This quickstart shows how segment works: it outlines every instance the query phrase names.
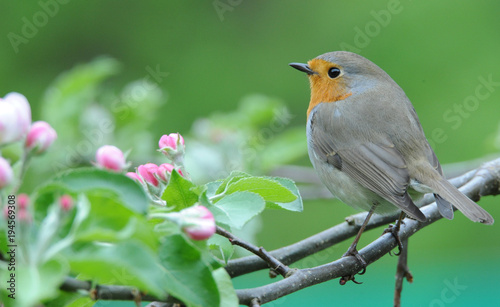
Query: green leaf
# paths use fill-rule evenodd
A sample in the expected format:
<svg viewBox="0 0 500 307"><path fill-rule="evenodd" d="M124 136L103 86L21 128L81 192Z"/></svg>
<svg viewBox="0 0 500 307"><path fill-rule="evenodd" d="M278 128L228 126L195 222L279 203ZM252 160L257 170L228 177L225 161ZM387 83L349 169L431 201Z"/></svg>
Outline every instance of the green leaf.
<svg viewBox="0 0 500 307"><path fill-rule="evenodd" d="M120 201L124 206L136 212L144 214L147 212L149 202L143 190L136 182L124 175L111 172L95 168L81 168L67 171L60 174L53 179L53 182L56 182L75 193L84 193L91 190L100 189L111 191Z"/></svg>
<svg viewBox="0 0 500 307"><path fill-rule="evenodd" d="M159 244L153 230L153 225L149 223L145 216L136 213L124 206L120 201L115 198L101 193L99 190L92 193L88 191L87 196L91 205L91 210L89 216L78 229L75 236L75 240L79 242L91 242L95 241L110 242L115 242L134 238L155 250Z"/></svg>
<svg viewBox="0 0 500 307"><path fill-rule="evenodd" d="M303 204L301 196L297 187L293 181L287 178L273 177L273 179L279 182L283 186L296 196L296 198L294 201L285 203L281 202L268 202L268 208L285 209L290 211L303 212Z"/></svg>
<svg viewBox="0 0 500 307"><path fill-rule="evenodd" d="M225 212L220 208L213 204L208 198L209 189L200 196L200 204L204 206L210 210L213 215L217 225L221 226L221 227L229 229L231 228L230 224L231 224L229 217L226 212Z"/></svg>
<svg viewBox="0 0 500 307"><path fill-rule="evenodd" d="M150 224L154 225L154 230L157 235L161 237L181 233L181 229L179 224L173 222L168 220L154 219L150 219L149 222ZM156 222L159 221L161 222Z"/></svg>
<svg viewBox="0 0 500 307"><path fill-rule="evenodd" d="M224 237L217 234L216 234L212 236L207 240L207 243L209 247L215 254L215 255L221 259L227 264L228 260L230 259L234 252L234 247L228 239Z"/></svg>
<svg viewBox="0 0 500 307"><path fill-rule="evenodd" d="M201 252L195 247L190 244L182 235L174 235L165 238L160 248L160 261L166 271L165 276L169 280L168 287L168 292L185 303L188 306L219 306L220 301L218 288L208 264L204 262Z"/></svg>
<svg viewBox="0 0 500 307"><path fill-rule="evenodd" d="M58 307L62 306L67 307L72 307L89 306L93 305L93 302L87 294L86 296L83 292L75 292L59 291L59 296L54 299L49 300L51 301L44 301L44 307Z"/></svg>
<svg viewBox="0 0 500 307"><path fill-rule="evenodd" d="M135 212L122 202L123 196L108 189L97 188L89 189L84 193L76 195L66 186L61 182L52 182L39 189L34 197L35 221L41 221L45 219L50 210L51 206L58 206L57 199L61 194L70 194L76 201L75 208L68 213L61 222L61 226L57 229L57 237L59 241L69 233L70 229L75 228L75 223L81 224L76 229L73 240L80 242L90 242L94 241L113 242L119 241L124 239L135 238L154 249L159 245L153 230L153 225L150 225L146 218L143 214ZM83 199L86 198L86 202L90 203L89 207L83 206ZM90 209L90 212L83 212Z"/></svg>
<svg viewBox="0 0 500 307"><path fill-rule="evenodd" d="M227 223L232 227L239 229L241 229L249 220L263 211L265 207L265 202L263 198L257 194L250 192L245 191L241 192L236 192L224 197L213 206L217 208L227 216L227 221L221 218L222 221ZM216 220L220 216L215 216Z"/></svg>
<svg viewBox="0 0 500 307"><path fill-rule="evenodd" d="M58 197L62 196L64 194L73 194L71 190L66 187L63 183L59 182L50 182L42 186L37 189L32 197L34 199L35 221L40 221L44 219L48 212L50 206L56 202Z"/></svg>
<svg viewBox="0 0 500 307"><path fill-rule="evenodd" d="M221 194L225 190L228 185L237 181L243 178L250 177L252 176L248 174L243 172L238 171L234 171L225 179L224 179L216 191L215 194Z"/></svg>
<svg viewBox="0 0 500 307"><path fill-rule="evenodd" d="M100 245L98 246L90 244L85 245L73 253L69 253L68 257L72 271L80 273L90 277L98 283L134 286L143 291L149 292L160 298L164 298L168 289L169 281L166 270L159 263L157 258L149 248L143 244L133 241L129 241L110 245Z"/></svg>
<svg viewBox="0 0 500 307"><path fill-rule="evenodd" d="M59 292L59 285L63 282L64 278L68 272L68 266L61 262L61 260L52 259L37 266L17 265L16 270L16 299L14 300L5 297L4 287L1 288L2 292L3 301L7 306L28 307L37 305L40 301L53 298L57 296ZM1 274L3 281L8 281L7 277L12 272L6 271ZM23 291L23 289L29 289L29 291Z"/></svg>
<svg viewBox="0 0 500 307"><path fill-rule="evenodd" d="M239 301L234 288L231 278L227 272L224 268L219 268L212 273L217 284L218 289L220 294L220 307L230 307L239 306Z"/></svg>
<svg viewBox="0 0 500 307"><path fill-rule="evenodd" d="M182 176L175 170L174 170L171 175L168 185L163 194L162 199L166 201L168 207L173 207L175 211L178 211L191 206L195 204L198 200L198 195L190 189L196 187L193 183Z"/></svg>
<svg viewBox="0 0 500 307"><path fill-rule="evenodd" d="M229 184L224 193L227 195L240 191L246 191L255 193L260 195L265 201L276 202L291 202L297 199L297 196L295 195L285 187L275 180L269 178L259 177L249 177L247 178L242 178L237 181L233 183Z"/></svg>
<svg viewBox="0 0 500 307"><path fill-rule="evenodd" d="M211 197L215 195L216 193L216 192L222 183L222 180L218 180L216 181L210 182L206 184L206 188L205 193L207 197Z"/></svg>

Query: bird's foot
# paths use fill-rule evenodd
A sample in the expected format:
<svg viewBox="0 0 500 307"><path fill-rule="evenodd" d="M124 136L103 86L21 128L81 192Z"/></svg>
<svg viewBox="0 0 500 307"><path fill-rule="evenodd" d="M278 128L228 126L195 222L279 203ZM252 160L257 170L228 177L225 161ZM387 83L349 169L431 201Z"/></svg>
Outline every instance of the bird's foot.
<svg viewBox="0 0 500 307"><path fill-rule="evenodd" d="M397 243L398 247L398 252L394 253L394 255L398 256L401 254L403 247L403 245L399 236L399 232L400 226L399 224L393 225L394 224L390 224L388 228L384 229L382 236L383 234L390 233L394 237ZM390 251L389 253L391 255L392 255Z"/></svg>
<svg viewBox="0 0 500 307"><path fill-rule="evenodd" d="M351 246L343 256L343 257L347 257L351 256L356 258L360 264L362 268L363 269L359 272L355 274L344 276L343 275L339 281L340 285L345 285L348 281L352 281L357 284L361 284L363 282L359 282L355 280L355 276L356 274L363 275L366 271L367 264L363 257L361 256L357 250L355 245Z"/></svg>

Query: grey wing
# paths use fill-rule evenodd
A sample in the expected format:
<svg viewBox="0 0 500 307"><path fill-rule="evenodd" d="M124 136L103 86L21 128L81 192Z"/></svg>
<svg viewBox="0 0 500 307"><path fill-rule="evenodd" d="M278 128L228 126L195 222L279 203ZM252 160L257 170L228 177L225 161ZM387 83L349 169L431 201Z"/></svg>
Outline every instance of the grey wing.
<svg viewBox="0 0 500 307"><path fill-rule="evenodd" d="M439 195L438 194L434 194L438 209L441 215L445 218L451 220L454 216L453 207L451 203L447 201ZM441 166L437 157L432 149L429 144L428 149L427 156L429 161L434 168L439 172L439 174L443 175L443 172Z"/></svg>
<svg viewBox="0 0 500 307"><path fill-rule="evenodd" d="M398 150L388 141L380 142L377 144L368 142L349 148L337 148L333 140L333 137L320 129L314 129L312 132L312 138L315 142L313 146L315 153L325 161L345 173L363 186L384 198L398 207L410 216L420 221L425 221L426 219L424 215L413 202L407 192L410 178L406 165Z"/></svg>

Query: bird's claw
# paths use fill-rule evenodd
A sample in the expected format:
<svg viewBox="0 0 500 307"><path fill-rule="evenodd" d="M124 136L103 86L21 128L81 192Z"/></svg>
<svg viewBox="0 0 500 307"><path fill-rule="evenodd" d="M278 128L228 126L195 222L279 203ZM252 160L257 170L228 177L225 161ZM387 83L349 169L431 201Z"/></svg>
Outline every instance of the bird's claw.
<svg viewBox="0 0 500 307"><path fill-rule="evenodd" d="M365 274L367 265L366 261L364 259L359 253L356 248L351 246L348 250L343 256L343 257L347 257L352 256L356 258L362 267L362 270L356 274L344 276L339 280L340 285L345 285L348 281L352 281L357 284L362 284L362 282L360 282L356 281L354 276L357 274L361 275Z"/></svg>
<svg viewBox="0 0 500 307"><path fill-rule="evenodd" d="M382 236L383 234L389 233L395 238L398 248L398 252L394 253L395 256L399 256L401 254L403 247L403 245L399 236L399 228L401 228L397 225L390 224L388 228L384 229ZM392 255L391 251L390 250L389 254Z"/></svg>
<svg viewBox="0 0 500 307"><path fill-rule="evenodd" d="M361 284L364 282L360 282L356 281L354 275L348 275L350 276L345 276L341 277L340 281L339 279L339 283L340 285L344 285L349 281L351 281L356 284Z"/></svg>

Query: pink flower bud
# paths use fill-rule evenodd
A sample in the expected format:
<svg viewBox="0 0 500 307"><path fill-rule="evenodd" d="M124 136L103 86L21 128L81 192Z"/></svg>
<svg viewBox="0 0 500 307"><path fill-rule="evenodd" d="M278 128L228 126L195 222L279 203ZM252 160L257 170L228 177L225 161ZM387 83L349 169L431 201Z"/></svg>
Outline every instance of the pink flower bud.
<svg viewBox="0 0 500 307"><path fill-rule="evenodd" d="M161 137L159 143L158 141L158 146L162 149L166 147L169 147L173 149L177 149L177 145L178 143L184 145L184 138L178 133L169 133L171 134L166 134Z"/></svg>
<svg viewBox="0 0 500 307"><path fill-rule="evenodd" d="M26 149L30 150L34 150L38 155L44 152L50 147L57 137L57 133L47 122L41 121L37 121L32 124L27 136L25 144Z"/></svg>
<svg viewBox="0 0 500 307"><path fill-rule="evenodd" d="M213 235L216 230L216 226L214 218L211 212L204 206L197 205L184 209L179 212L183 219L182 224L182 229L191 239L196 240L203 240L207 239Z"/></svg>
<svg viewBox="0 0 500 307"><path fill-rule="evenodd" d="M7 160L6 160L2 157L0 157L0 190L9 184L10 184L13 178L13 171L10 165Z"/></svg>
<svg viewBox="0 0 500 307"><path fill-rule="evenodd" d="M60 197L62 198L59 199L59 203L61 207L64 211L68 211L72 208L73 204L73 199L68 195L66 194Z"/></svg>
<svg viewBox="0 0 500 307"><path fill-rule="evenodd" d="M110 145L104 145L97 150L96 154L96 158L97 166L100 168L106 169L114 171L119 172L129 167L124 156L123 152L118 148L114 146Z"/></svg>
<svg viewBox="0 0 500 307"><path fill-rule="evenodd" d="M158 188L159 182L157 179L154 175L157 172L158 166L152 163L146 163L148 164L140 165L138 168L138 172L141 177L148 183Z"/></svg>
<svg viewBox="0 0 500 307"><path fill-rule="evenodd" d="M17 202L20 210L27 209L29 205L30 201L30 199L28 195L23 193L21 194L19 194L17 198Z"/></svg>
<svg viewBox="0 0 500 307"><path fill-rule="evenodd" d="M171 174L174 168L174 166L170 164L166 163L164 163L159 166L156 173L159 178L165 183L169 181L170 177Z"/></svg>
<svg viewBox="0 0 500 307"><path fill-rule="evenodd" d="M127 171L126 176L138 182L143 182L142 178L137 173L133 172L128 172Z"/></svg>
<svg viewBox="0 0 500 307"><path fill-rule="evenodd" d="M178 133L170 133L172 134L162 136L159 141L159 147L161 151L165 148L170 148L176 151L178 143L179 144L184 145L184 140L182 136Z"/></svg>
<svg viewBox="0 0 500 307"><path fill-rule="evenodd" d="M4 144L14 142L20 140L28 132L31 121L31 111L30 106L26 98L22 94L16 93L8 93L2 100L0 97L0 144Z"/></svg>

